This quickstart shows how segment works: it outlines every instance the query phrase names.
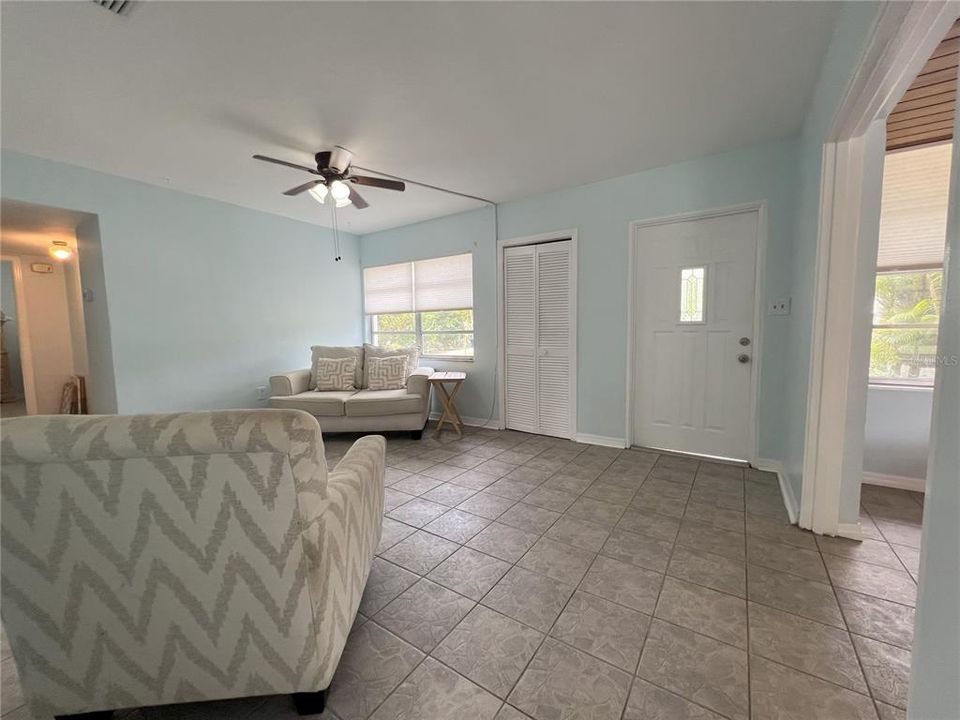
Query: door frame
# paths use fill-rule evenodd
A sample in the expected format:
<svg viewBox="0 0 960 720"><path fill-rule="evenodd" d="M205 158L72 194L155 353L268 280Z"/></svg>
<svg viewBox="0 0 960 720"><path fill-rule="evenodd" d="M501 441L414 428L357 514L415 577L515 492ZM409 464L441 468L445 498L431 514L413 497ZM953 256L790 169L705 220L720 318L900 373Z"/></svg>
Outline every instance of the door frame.
<svg viewBox="0 0 960 720"><path fill-rule="evenodd" d="M959 5L947 2L915 3L887 3L882 7L865 50L823 144L813 310L799 525L817 533L861 539L860 522L840 522L841 489L862 464L863 424L856 422L866 405L867 385L859 381L861 356L852 340L852 330L862 321L858 296L849 289L873 282L875 263L866 263L859 238L872 221L870 204L862 197L871 169L869 165L873 150L866 137L874 122L884 121L955 20Z"/></svg>
<svg viewBox="0 0 960 720"><path fill-rule="evenodd" d="M630 222L628 232L628 295L626 327L626 377L627 399L625 411L625 444L629 449L633 444L633 419L641 386L633 367L636 354L636 342L635 321L639 316L639 297L635 264L639 255L637 230L648 227L741 214L755 213L757 217L757 238L755 254L755 284L753 326L753 338L754 350L751 365L750 394L748 412L750 429L748 439L748 461L756 467L758 460L758 434L757 409L763 358L763 324L765 262L767 247L767 200L760 200L752 202L709 209L682 213Z"/></svg>
<svg viewBox="0 0 960 720"><path fill-rule="evenodd" d="M24 389L24 401L27 415L34 415L38 413L35 375L32 348L30 337L29 314L26 299L21 258L14 255L0 254L0 261L10 261L15 285L16 313L16 317L22 381Z"/></svg>
<svg viewBox="0 0 960 720"><path fill-rule="evenodd" d="M504 250L509 247L540 244L565 240L571 240L571 275L572 279L570 291L573 301L571 308L571 335L574 345L572 355L570 398L571 417L569 439L576 440L578 434L577 411L577 397L578 387L577 376L579 349L578 324L578 254L577 229L573 228L513 238L498 238L496 250L497 264L497 335L498 344L497 367L497 389L500 414L499 429L506 429L505 381L505 365L506 359L504 322Z"/></svg>

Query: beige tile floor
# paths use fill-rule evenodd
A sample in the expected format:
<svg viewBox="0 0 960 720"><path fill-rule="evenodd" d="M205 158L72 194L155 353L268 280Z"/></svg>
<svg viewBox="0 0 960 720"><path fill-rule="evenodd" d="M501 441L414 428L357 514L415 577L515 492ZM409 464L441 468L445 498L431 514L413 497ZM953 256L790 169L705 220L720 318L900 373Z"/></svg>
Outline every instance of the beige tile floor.
<svg viewBox="0 0 960 720"><path fill-rule="evenodd" d="M863 543L814 536L789 526L773 474L634 450L620 451L519 433L478 430L457 438L389 439L384 533L355 625L330 692L327 717L341 720L578 718L639 720L815 718L819 720L890 719L905 717L923 496L867 486L863 487ZM255 718L286 720L295 717L289 699L281 696L118 712L126 718ZM3 720L27 720L8 649L3 648ZM345 452L353 438L333 437L326 441L331 464Z"/></svg>

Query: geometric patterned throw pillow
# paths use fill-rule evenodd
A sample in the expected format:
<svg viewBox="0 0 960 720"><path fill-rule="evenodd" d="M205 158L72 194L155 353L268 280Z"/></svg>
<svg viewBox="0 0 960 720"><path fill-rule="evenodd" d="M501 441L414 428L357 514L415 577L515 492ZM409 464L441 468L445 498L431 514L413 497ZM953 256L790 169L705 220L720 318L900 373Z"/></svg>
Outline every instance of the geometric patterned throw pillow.
<svg viewBox="0 0 960 720"><path fill-rule="evenodd" d="M369 388L369 374L366 361L373 357L385 358L383 357L404 356L406 359L406 376L408 377L417 369L419 361L420 348L416 346L405 348L390 348L363 343L363 360L364 372L362 372L363 380L362 387Z"/></svg>
<svg viewBox="0 0 960 720"><path fill-rule="evenodd" d="M328 358L318 357L315 362L314 375L316 382L314 389L318 391L342 391L355 389L354 380L356 368L356 358L352 357L338 358Z"/></svg>
<svg viewBox="0 0 960 720"><path fill-rule="evenodd" d="M407 358L403 354L384 357L371 357L366 359L366 366L368 383L368 390L393 390L405 388L407 373Z"/></svg>

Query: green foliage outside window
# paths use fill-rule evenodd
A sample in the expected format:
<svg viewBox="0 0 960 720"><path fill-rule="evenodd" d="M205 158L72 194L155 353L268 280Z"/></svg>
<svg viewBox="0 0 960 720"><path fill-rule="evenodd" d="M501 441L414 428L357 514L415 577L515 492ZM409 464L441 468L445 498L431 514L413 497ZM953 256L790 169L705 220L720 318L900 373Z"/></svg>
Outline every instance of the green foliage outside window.
<svg viewBox="0 0 960 720"><path fill-rule="evenodd" d="M399 349L419 344L423 355L439 355L469 358L473 357L474 351L473 310L469 309L415 313L401 313L377 315L372 317L374 343L384 347Z"/></svg>
<svg viewBox="0 0 960 720"><path fill-rule="evenodd" d="M877 273L874 309L874 326L871 344L870 377L880 380L912 382L922 384L932 383L936 366L937 338L942 292L943 274L940 270Z"/></svg>

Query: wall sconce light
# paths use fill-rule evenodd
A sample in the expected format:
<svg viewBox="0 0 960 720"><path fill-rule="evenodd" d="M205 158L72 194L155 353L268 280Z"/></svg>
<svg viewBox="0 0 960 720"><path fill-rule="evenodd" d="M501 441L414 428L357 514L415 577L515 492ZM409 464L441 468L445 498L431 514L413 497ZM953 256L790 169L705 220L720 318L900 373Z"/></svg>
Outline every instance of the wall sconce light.
<svg viewBox="0 0 960 720"><path fill-rule="evenodd" d="M73 253L65 241L54 240L52 243L48 251L51 257L59 261L66 261L72 257Z"/></svg>

